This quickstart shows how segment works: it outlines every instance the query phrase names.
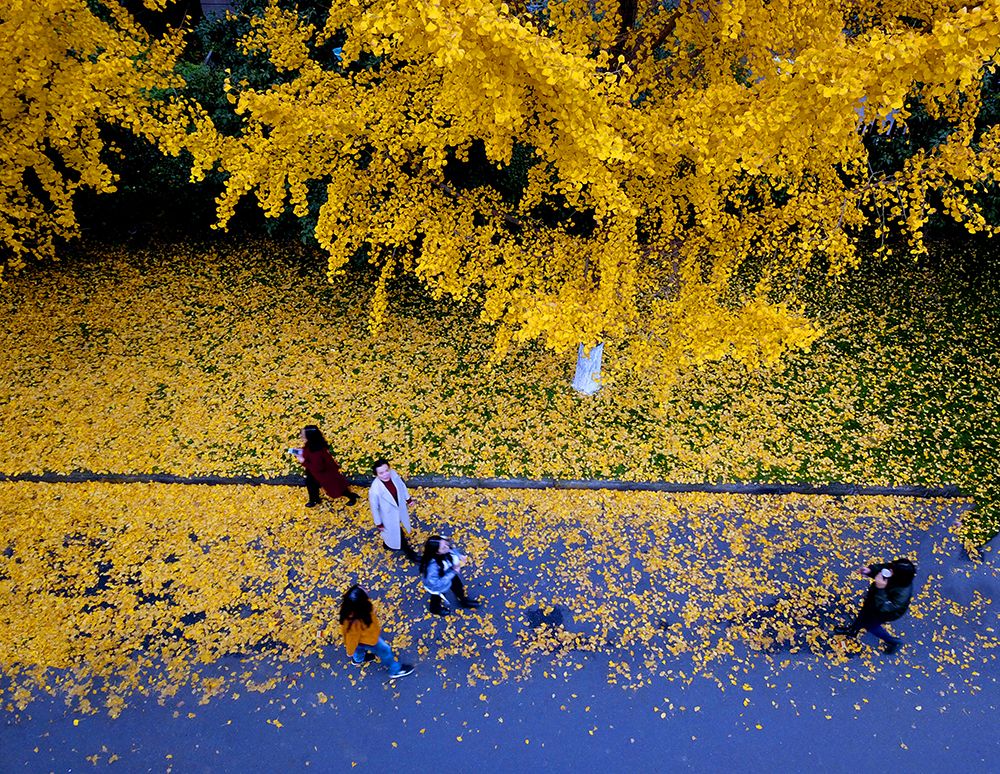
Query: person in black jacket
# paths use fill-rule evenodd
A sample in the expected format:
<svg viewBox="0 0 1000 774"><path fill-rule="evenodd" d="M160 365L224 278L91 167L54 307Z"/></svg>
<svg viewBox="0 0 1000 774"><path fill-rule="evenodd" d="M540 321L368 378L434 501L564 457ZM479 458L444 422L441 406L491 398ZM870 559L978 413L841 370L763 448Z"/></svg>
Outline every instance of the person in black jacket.
<svg viewBox="0 0 1000 774"><path fill-rule="evenodd" d="M909 559L899 558L892 562L875 564L859 569L860 574L872 580L860 611L853 622L846 626L839 626L834 629L834 634L855 635L861 629L865 629L874 634L885 642L884 652L888 654L895 652L901 644L899 640L893 637L883 628L882 624L897 620L906 613L912 596L913 582L916 570L915 566Z"/></svg>

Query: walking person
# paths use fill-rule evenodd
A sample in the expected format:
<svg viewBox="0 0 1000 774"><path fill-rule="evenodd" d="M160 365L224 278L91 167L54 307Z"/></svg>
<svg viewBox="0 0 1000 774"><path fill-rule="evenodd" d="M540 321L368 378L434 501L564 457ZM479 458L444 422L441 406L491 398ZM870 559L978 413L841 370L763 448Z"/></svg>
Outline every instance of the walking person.
<svg viewBox="0 0 1000 774"><path fill-rule="evenodd" d="M402 550L411 561L418 562L420 558L408 542L401 528L409 532L411 528L408 507L413 503L405 484L397 472L392 469L388 461L380 458L374 462L373 469L376 476L369 489L369 499L373 520L381 535L385 548L396 551Z"/></svg>
<svg viewBox="0 0 1000 774"><path fill-rule="evenodd" d="M905 558L899 558L890 563L880 563L860 568L860 574L872 580L861 608L853 622L849 625L836 627L833 633L843 635L856 635L860 629L865 629L874 634L885 643L884 652L889 655L898 649L901 642L886 631L882 624L900 619L906 612L911 599L916 568L910 560Z"/></svg>
<svg viewBox="0 0 1000 774"><path fill-rule="evenodd" d="M341 471L339 464L332 456L329 445L319 428L314 425L307 425L301 432L300 437L304 447L293 451L305 470L306 485L309 499L305 507L314 507L320 504L320 487L332 498L345 497L349 506L354 506L358 498L350 489L348 481Z"/></svg>
<svg viewBox="0 0 1000 774"><path fill-rule="evenodd" d="M363 589L357 585L353 585L343 597L339 615L339 620L347 652L355 665L361 665L377 658L389 667L389 679L394 679L411 674L415 668L411 665L399 662L394 655L390 645L381 637L381 625L375 611L371 600Z"/></svg>
<svg viewBox="0 0 1000 774"><path fill-rule="evenodd" d="M434 535L425 542L420 565L420 572L425 588L430 594L429 611L433 614L443 616L448 614L448 608L443 605L444 596L449 590L454 594L459 607L472 609L480 607L480 601L467 597L459 571L461 567L467 563L467 558L452 550L450 543L444 538Z"/></svg>

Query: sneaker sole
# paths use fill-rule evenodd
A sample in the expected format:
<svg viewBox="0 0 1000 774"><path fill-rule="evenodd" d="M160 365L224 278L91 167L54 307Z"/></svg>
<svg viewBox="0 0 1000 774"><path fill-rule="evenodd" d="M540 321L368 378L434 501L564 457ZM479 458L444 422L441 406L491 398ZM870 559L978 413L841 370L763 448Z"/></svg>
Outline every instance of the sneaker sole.
<svg viewBox="0 0 1000 774"><path fill-rule="evenodd" d="M413 674L414 669L400 674L390 676L386 682L390 682L403 677Z"/></svg>

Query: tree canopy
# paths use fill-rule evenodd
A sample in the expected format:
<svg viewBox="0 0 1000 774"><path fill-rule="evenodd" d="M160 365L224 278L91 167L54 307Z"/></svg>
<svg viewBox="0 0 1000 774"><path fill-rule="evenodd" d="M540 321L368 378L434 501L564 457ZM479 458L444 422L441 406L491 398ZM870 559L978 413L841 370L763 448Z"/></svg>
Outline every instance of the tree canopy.
<svg viewBox="0 0 1000 774"><path fill-rule="evenodd" d="M0 83L0 160L0 280L5 265L17 270L29 254L54 257L58 240L76 236L79 228L74 207L74 195L84 187L101 192L115 191L116 176L108 162L119 148L105 136L111 126L151 140L165 151L177 155L183 147L194 152L195 178L201 173L198 139L212 134L203 114L194 103L173 93L185 83L173 70L184 45L183 36L176 32L154 40L119 3L100 0L9 0L0 11L0 56L4 70ZM168 0L145 0L150 9L162 9ZM191 131L200 121L207 134Z"/></svg>
<svg viewBox="0 0 1000 774"><path fill-rule="evenodd" d="M914 253L923 250L923 228L930 214L941 210L974 231L991 229L975 203L976 190L996 180L1000 129L979 124L982 78L995 66L1000 46L1000 1L975 6L921 1L744 0L660 2L573 0L508 4L485 0L352 0L334 3L324 27L308 23L288 5L273 3L255 20L244 46L268 56L282 78L266 89L229 85L243 128L219 155L227 181L219 216L224 224L240 198L252 192L272 217L289 208L302 217L318 205L316 239L328 251L331 278L359 251L382 269L373 315L377 322L386 305L386 283L399 272L415 273L434 292L480 303L484 318L499 324L498 345L537 337L556 350L611 339L629 344L633 362L675 364L730 354L754 364L814 339L818 328L800 314L794 290L805 267L818 262L836 275L886 247L890 234L903 233ZM871 137L901 137L915 108L946 125L942 142L912 154L895 170L876 172L869 160ZM519 173L525 181L511 193L496 181Z"/></svg>
<svg viewBox="0 0 1000 774"><path fill-rule="evenodd" d="M0 88L3 172L0 244L15 267L29 251L51 256L54 240L77 233L72 196L83 187L108 192L115 186L109 126L151 141L168 153L191 152L194 180L213 168L225 183L218 205L219 225L228 226L242 198L254 196L268 217L290 212L308 224L328 256L331 279L360 259L379 268L371 323L384 318L392 279L403 273L419 277L433 293L473 303L497 329L497 351L534 338L559 351L610 340L631 364L661 370L729 355L754 365L814 340L823 321L805 318L796 293L811 266L838 275L899 242L919 256L929 217L946 215L973 232L995 233L980 200L995 190L999 158L996 116L982 109L984 81L994 76L1000 44L1000 0L969 6L920 0L574 0L508 3L483 0L243 0L241 57L266 66L232 66L224 86L233 113L207 112L180 91L210 65L176 65L184 44L180 31L153 38L116 3L97 0L14 1L0 16L2 44L11 73ZM913 125L933 124L932 141L918 141Z"/></svg>

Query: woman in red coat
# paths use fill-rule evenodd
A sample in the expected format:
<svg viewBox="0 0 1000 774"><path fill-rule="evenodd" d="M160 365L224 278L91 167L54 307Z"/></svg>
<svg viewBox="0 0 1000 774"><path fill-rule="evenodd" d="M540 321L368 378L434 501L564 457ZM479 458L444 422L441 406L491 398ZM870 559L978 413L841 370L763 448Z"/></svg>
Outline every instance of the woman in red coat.
<svg viewBox="0 0 1000 774"><path fill-rule="evenodd" d="M305 468L306 485L309 497L306 507L314 507L320 503L320 486L331 498L346 497L351 507L357 502L357 496L350 491L348 482L335 459L331 455L328 443L316 425L305 426L300 435L303 445L297 456Z"/></svg>

